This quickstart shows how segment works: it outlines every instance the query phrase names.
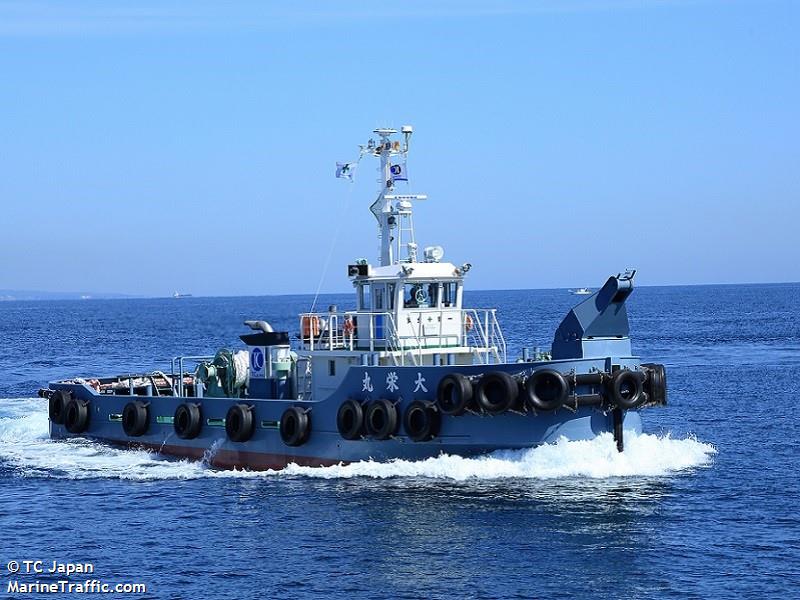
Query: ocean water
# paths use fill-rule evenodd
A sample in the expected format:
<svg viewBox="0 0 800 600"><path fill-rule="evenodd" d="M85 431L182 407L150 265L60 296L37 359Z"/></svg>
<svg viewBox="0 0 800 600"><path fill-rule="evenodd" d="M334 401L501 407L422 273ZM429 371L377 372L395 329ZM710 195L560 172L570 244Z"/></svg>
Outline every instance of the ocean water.
<svg viewBox="0 0 800 600"><path fill-rule="evenodd" d="M94 564L95 573L71 578L147 584L146 598L553 598L641 598L800 597L800 309L800 284L641 288L628 300L634 350L649 361L668 365L669 406L643 412L645 433L627 436L625 453L617 454L610 436L467 459L447 455L421 462L363 463L319 469L293 467L277 473L226 472L145 452L124 451L85 441L49 442L45 402L33 396L49 379L168 367L168 358L180 354L205 354L236 343L245 318L266 318L278 327L296 327L295 314L311 308L308 296L0 303L0 596L5 597L9 580L52 582L64 577L45 573L11 576L7 571L8 561L36 560ZM512 357L524 346L548 347L554 329L575 298L560 290L475 292L466 296L470 306L498 307ZM350 307L350 296L328 296L318 303Z"/></svg>

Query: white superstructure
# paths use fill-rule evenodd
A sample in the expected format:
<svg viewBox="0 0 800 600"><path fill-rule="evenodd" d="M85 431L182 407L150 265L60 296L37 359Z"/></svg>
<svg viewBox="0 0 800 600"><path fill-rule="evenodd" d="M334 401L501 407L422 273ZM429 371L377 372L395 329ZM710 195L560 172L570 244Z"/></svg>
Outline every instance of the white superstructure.
<svg viewBox="0 0 800 600"><path fill-rule="evenodd" d="M300 316L301 344L300 355L308 358L317 379L320 371L326 369L333 374L355 364L396 365L490 364L506 361L506 345L493 309L467 309L463 307L463 279L472 266L468 263L458 265L444 261L444 250L439 246L430 246L419 252L414 232L413 217L413 202L426 199L426 195L398 193L395 188L398 180L407 181L405 170L412 128L406 125L401 131L404 141L392 140L398 131L390 128L374 130L378 137L361 146L361 157L371 156L379 159L379 189L377 198L369 208L378 221L380 246L379 265L373 265L361 258L348 266L348 273L356 292L356 310L344 312L305 313Z"/></svg>

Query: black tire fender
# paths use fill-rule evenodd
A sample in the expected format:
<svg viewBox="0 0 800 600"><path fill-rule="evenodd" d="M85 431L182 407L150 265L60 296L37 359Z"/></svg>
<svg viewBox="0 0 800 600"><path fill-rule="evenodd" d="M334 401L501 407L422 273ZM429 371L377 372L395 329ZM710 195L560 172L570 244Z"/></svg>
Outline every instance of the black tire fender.
<svg viewBox="0 0 800 600"><path fill-rule="evenodd" d="M410 439L416 442L424 442L432 440L439 434L441 423L441 419L439 411L434 403L416 400L409 405L405 411L403 419L404 428Z"/></svg>
<svg viewBox="0 0 800 600"><path fill-rule="evenodd" d="M526 380L524 385L527 403L535 410L544 412L557 410L565 404L569 395L570 387L564 375L555 369L545 368L533 372Z"/></svg>
<svg viewBox="0 0 800 600"><path fill-rule="evenodd" d="M471 382L465 375L458 373L451 373L442 378L438 385L436 399L438 407L442 414L454 416L463 414L467 408L471 405L473 397L473 387Z"/></svg>
<svg viewBox="0 0 800 600"><path fill-rule="evenodd" d="M609 395L613 404L625 410L635 409L644 403L647 399L647 395L644 390L645 373L641 371L635 371L627 369L621 369L613 374L609 382Z"/></svg>
<svg viewBox="0 0 800 600"><path fill-rule="evenodd" d="M304 444L309 439L311 428L311 423L309 411L297 406L291 406L284 411L280 421L280 434L283 441L286 445L294 447Z"/></svg>
<svg viewBox="0 0 800 600"><path fill-rule="evenodd" d="M76 398L72 398L66 403L64 411L64 425L68 432L75 434L83 433L88 428L90 411L89 410L90 402Z"/></svg>
<svg viewBox="0 0 800 600"><path fill-rule="evenodd" d="M378 440L385 440L397 433L399 422L398 411L394 403L387 399L379 399L370 403L366 409L365 418L365 426L367 434L371 437Z"/></svg>
<svg viewBox="0 0 800 600"><path fill-rule="evenodd" d="M517 382L511 375L502 371L494 371L485 374L480 379L476 387L475 398L478 407L489 414L500 414L515 406L519 395L519 386Z"/></svg>
<svg viewBox="0 0 800 600"><path fill-rule="evenodd" d="M200 405L196 403L182 403L176 409L173 420L173 426L176 434L182 439L193 439L198 436L202 428L202 413Z"/></svg>
<svg viewBox="0 0 800 600"><path fill-rule="evenodd" d="M122 423L123 429L128 436L133 437L138 437L147 432L149 425L149 403L138 400L127 403L124 407L122 415Z"/></svg>
<svg viewBox="0 0 800 600"><path fill-rule="evenodd" d="M647 371L647 377L644 384L644 388L650 402L659 405L667 405L667 382L665 365L661 364L648 363L640 365Z"/></svg>
<svg viewBox="0 0 800 600"><path fill-rule="evenodd" d="M339 432L344 439L351 440L359 439L363 434L364 430L364 409L361 403L353 399L347 399L340 407L337 413L337 428Z"/></svg>
<svg viewBox="0 0 800 600"><path fill-rule="evenodd" d="M246 442L253 436L255 429L255 418L251 407L242 403L232 405L226 415L225 424L226 432L229 438L235 442Z"/></svg>
<svg viewBox="0 0 800 600"><path fill-rule="evenodd" d="M55 390L50 396L48 400L48 413L50 421L55 424L62 425L64 424L64 415L66 404L71 400L71 394L69 391L59 390Z"/></svg>

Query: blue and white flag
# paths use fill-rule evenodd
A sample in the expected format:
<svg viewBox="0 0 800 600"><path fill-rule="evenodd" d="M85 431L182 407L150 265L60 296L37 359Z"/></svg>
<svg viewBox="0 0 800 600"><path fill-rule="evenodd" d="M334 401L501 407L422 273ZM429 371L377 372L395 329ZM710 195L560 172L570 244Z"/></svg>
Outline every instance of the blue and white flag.
<svg viewBox="0 0 800 600"><path fill-rule="evenodd" d="M391 165L390 170L391 176L393 182L400 181L408 181L406 169L406 163L404 162L400 164L395 164Z"/></svg>
<svg viewBox="0 0 800 600"><path fill-rule="evenodd" d="M354 176L357 163L350 162L346 163L337 162L336 167L336 178L343 178L352 181L354 180Z"/></svg>

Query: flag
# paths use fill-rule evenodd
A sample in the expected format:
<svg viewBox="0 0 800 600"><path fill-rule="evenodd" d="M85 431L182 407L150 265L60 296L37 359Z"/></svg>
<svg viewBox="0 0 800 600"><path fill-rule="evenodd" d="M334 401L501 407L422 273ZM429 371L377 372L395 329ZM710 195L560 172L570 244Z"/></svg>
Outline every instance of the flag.
<svg viewBox="0 0 800 600"><path fill-rule="evenodd" d="M400 181L408 181L406 169L406 163L404 162L401 164L395 164L391 165L390 170L391 176L393 182Z"/></svg>
<svg viewBox="0 0 800 600"><path fill-rule="evenodd" d="M343 178L352 181L354 180L355 169L358 163L343 163L337 162L336 167L336 178Z"/></svg>

